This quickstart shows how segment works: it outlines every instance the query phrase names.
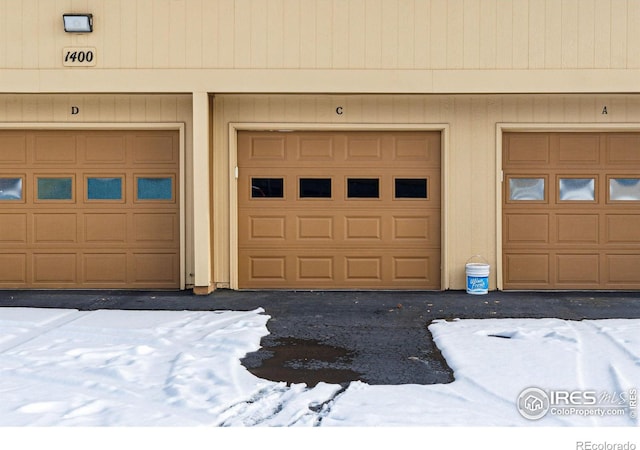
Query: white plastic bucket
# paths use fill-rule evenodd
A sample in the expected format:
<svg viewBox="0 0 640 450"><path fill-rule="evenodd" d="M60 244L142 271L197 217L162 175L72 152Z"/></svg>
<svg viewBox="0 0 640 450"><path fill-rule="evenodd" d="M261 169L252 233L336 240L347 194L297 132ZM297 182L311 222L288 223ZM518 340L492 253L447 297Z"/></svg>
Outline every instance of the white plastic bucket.
<svg viewBox="0 0 640 450"><path fill-rule="evenodd" d="M480 295L488 293L490 266L484 259L478 255L476 255L469 260L466 264L466 282L467 288L466 290L468 294ZM479 262L471 261L478 258L479 258L484 262Z"/></svg>

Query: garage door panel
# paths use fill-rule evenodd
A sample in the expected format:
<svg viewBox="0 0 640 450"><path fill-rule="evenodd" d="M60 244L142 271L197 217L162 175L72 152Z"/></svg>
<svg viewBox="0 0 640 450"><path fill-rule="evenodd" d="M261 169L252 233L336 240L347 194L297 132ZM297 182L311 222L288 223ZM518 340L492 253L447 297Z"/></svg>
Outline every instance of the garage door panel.
<svg viewBox="0 0 640 450"><path fill-rule="evenodd" d="M394 148L393 159L397 161L413 161L426 163L427 167L439 168L440 164L440 143L438 137L426 136L421 137L417 136L404 138L400 137L396 138L396 142Z"/></svg>
<svg viewBox="0 0 640 450"><path fill-rule="evenodd" d="M42 214L33 214L34 232L34 243L40 243L75 244L79 242L77 227L77 215L72 213L46 213Z"/></svg>
<svg viewBox="0 0 640 450"><path fill-rule="evenodd" d="M606 215L606 243L611 244L625 244L640 245L640 213L635 215L629 214L610 214Z"/></svg>
<svg viewBox="0 0 640 450"><path fill-rule="evenodd" d="M506 181L503 185L503 252L504 256L503 277L505 289L640 289L640 277L637 270L626 266L635 262L631 253L640 253L640 201L637 195L637 174L640 169L640 134L608 132L570 133L560 133L505 133L503 143L504 150L503 169ZM532 186L530 192L515 197L512 191L519 186L513 180L521 180L522 187Z"/></svg>
<svg viewBox="0 0 640 450"><path fill-rule="evenodd" d="M610 288L637 288L638 280L640 280L640 254L618 254L613 253L605 255L605 272L607 275L607 281Z"/></svg>
<svg viewBox="0 0 640 450"><path fill-rule="evenodd" d="M549 223L550 219L548 214L506 214L505 219L506 224L505 229L505 239L507 244L519 244L526 243L527 245L538 244L548 244L550 241L550 228Z"/></svg>
<svg viewBox="0 0 640 450"><path fill-rule="evenodd" d="M63 164L68 165L75 165L77 162L77 140L75 135L71 134L61 134L52 132L35 135L34 139L33 158L33 162L37 165Z"/></svg>
<svg viewBox="0 0 640 450"><path fill-rule="evenodd" d="M27 244L27 214L23 213L4 213L0 215L0 242L4 243Z"/></svg>
<svg viewBox="0 0 640 450"><path fill-rule="evenodd" d="M89 136L85 137L83 147L83 163L88 165L97 164L125 164L127 156L126 147L126 136L116 136L108 135L103 135Z"/></svg>
<svg viewBox="0 0 640 450"><path fill-rule="evenodd" d="M286 239L287 217L285 216L250 216L248 218L250 223L248 233L250 241L261 240L277 240L282 241Z"/></svg>
<svg viewBox="0 0 640 450"><path fill-rule="evenodd" d="M249 281L259 280L278 281L282 281L286 279L287 257L284 255L280 256L276 255L272 256L268 255L261 256L257 255L248 255L245 257L247 270L246 277Z"/></svg>
<svg viewBox="0 0 640 450"><path fill-rule="evenodd" d="M394 215L392 218L393 222L393 240L398 240L404 242L411 240L427 241L437 245L439 244L440 234L439 217L435 217L430 215L414 216L399 216Z"/></svg>
<svg viewBox="0 0 640 450"><path fill-rule="evenodd" d="M239 224L239 233L246 242L250 245L263 245L263 243L268 243L274 240L281 241L286 237L287 233L286 229L292 219L286 215L275 215L267 213L257 213L245 216Z"/></svg>
<svg viewBox="0 0 640 450"><path fill-rule="evenodd" d="M345 268L344 277L346 281L357 282L367 281L368 282L380 282L382 279L382 256L345 256Z"/></svg>
<svg viewBox="0 0 640 450"><path fill-rule="evenodd" d="M356 240L382 240L382 218L378 216L370 216L346 215L344 218L345 223L344 232L345 230L344 239L349 246L349 241Z"/></svg>
<svg viewBox="0 0 640 450"><path fill-rule="evenodd" d="M440 279L439 252L427 252L425 254L410 256L396 256L392 257L393 265L394 269L393 274L393 282L406 282L411 281L423 284L431 284L436 283Z"/></svg>
<svg viewBox="0 0 640 450"><path fill-rule="evenodd" d="M301 247L323 245L341 245L368 246L372 245L411 248L416 245L421 245L427 248L440 246L440 230L439 215L435 211L420 215L420 211L414 212L383 211L378 214L352 214L342 211L320 208L313 215L295 210L286 212L282 215L274 215L267 212L246 213L241 215L239 226L239 234L243 241L241 248L249 246L271 246L276 248L286 241L288 245Z"/></svg>
<svg viewBox="0 0 640 450"><path fill-rule="evenodd" d="M516 286L520 284L532 284L545 285L549 283L550 279L549 275L550 269L550 256L547 254L522 254L514 253L505 255L505 281Z"/></svg>
<svg viewBox="0 0 640 450"><path fill-rule="evenodd" d="M421 166L439 168L440 164L440 133L404 132L402 136L393 136L386 132L355 132L343 133L309 132L281 133L273 132L269 134L258 132L253 134L245 133L238 133L238 147L250 149L237 157L240 167L260 167L262 162L279 161L282 167L313 167L316 162L341 161L347 165L358 163L366 167L376 166L381 161L419 161Z"/></svg>
<svg viewBox="0 0 640 450"><path fill-rule="evenodd" d="M598 285L601 281L600 273L599 254L576 254L558 253L556 256L556 278L559 286L564 285L594 287Z"/></svg>
<svg viewBox="0 0 640 450"><path fill-rule="evenodd" d="M154 252L152 253L134 252L131 258L133 262L133 278L132 282L135 284L146 284L150 283L159 286L165 285L174 287L178 280L179 257L175 252L167 253Z"/></svg>
<svg viewBox="0 0 640 450"><path fill-rule="evenodd" d="M84 221L84 230L85 242L90 243L114 243L125 244L127 241L127 214L121 213L91 213L83 215Z"/></svg>
<svg viewBox="0 0 640 450"><path fill-rule="evenodd" d="M383 144L380 136L368 136L350 135L347 139L345 158L346 162L380 161L382 158L382 148Z"/></svg>
<svg viewBox="0 0 640 450"><path fill-rule="evenodd" d="M0 286L8 287L5 285L9 284L9 287L13 287L27 283L27 255L23 253L4 253L0 255Z"/></svg>
<svg viewBox="0 0 640 450"><path fill-rule="evenodd" d="M315 215L313 216L297 216L297 239L301 241L308 241L310 240L315 242L319 241L330 242L335 239L335 235L334 231L335 227L335 217L330 215Z"/></svg>
<svg viewBox="0 0 640 450"><path fill-rule="evenodd" d="M334 280L335 275L335 256L300 256L296 258L297 262L297 280L304 282L330 282Z"/></svg>
<svg viewBox="0 0 640 450"><path fill-rule="evenodd" d="M607 136L607 155L606 160L609 165L620 165L624 166L629 164L640 165L640 152L638 152L638 148L640 148L640 135L636 134L612 134Z"/></svg>
<svg viewBox="0 0 640 450"><path fill-rule="evenodd" d="M532 165L535 166L542 164L547 164L550 160L550 136L542 133L515 133L506 135L503 141L503 160L505 166L514 167L520 167Z"/></svg>
<svg viewBox="0 0 640 450"><path fill-rule="evenodd" d="M238 145L247 145L251 149L248 155L250 161L259 161L263 160L272 161L284 161L286 158L285 153L286 139L284 135L277 136L254 137L252 136L248 137L249 142L248 143L240 141ZM245 162L241 160L240 162Z"/></svg>
<svg viewBox="0 0 640 450"><path fill-rule="evenodd" d="M296 160L301 162L310 161L316 162L331 161L334 159L334 136L320 135L315 135L303 136L299 138L299 144L297 147L296 156ZM279 150L284 151L284 147Z"/></svg>
<svg viewBox="0 0 640 450"><path fill-rule="evenodd" d="M170 213L136 213L133 215L134 229L132 238L134 243L146 243L150 244L155 243L167 244L168 243L173 244L177 242L179 231L178 218L176 214Z"/></svg>
<svg viewBox="0 0 640 450"><path fill-rule="evenodd" d="M179 288L180 238L179 191L179 132L158 130L148 131L133 130L115 131L78 130L60 131L0 131L0 190L15 189L15 180L21 180L21 194L4 194L18 199L0 198L0 255L13 255L4 259L6 278L0 277L0 285L6 288ZM138 185L141 178L157 181L161 186L145 193ZM155 198L163 195L170 198Z"/></svg>
<svg viewBox="0 0 640 450"><path fill-rule="evenodd" d="M555 242L562 244L575 244L579 243L598 244L599 240L599 230L600 216L596 214L556 214L556 237Z"/></svg>
<svg viewBox="0 0 640 450"><path fill-rule="evenodd" d="M33 253L33 280L34 284L63 283L72 285L78 284L77 267L77 253Z"/></svg>
<svg viewBox="0 0 640 450"><path fill-rule="evenodd" d="M440 257L439 250L429 252L415 251L411 254L406 252L398 252L391 249L375 252L364 248L356 253L352 250L319 248L315 251L309 250L300 250L294 255L279 255L277 251L251 251L251 255L241 250L239 254L240 263L239 280L243 288L291 288L291 286L333 289L343 287L369 289L405 289L409 288L424 289L425 285L440 283Z"/></svg>
<svg viewBox="0 0 640 450"><path fill-rule="evenodd" d="M440 288L440 133L388 132L239 132L238 137L238 161L239 169L238 192L238 283L241 288L368 288L377 289ZM272 190L276 179L282 188Z"/></svg>
<svg viewBox="0 0 640 450"><path fill-rule="evenodd" d="M4 132L0 136L0 163L2 166L13 165L22 165L27 163L27 139L24 133Z"/></svg>
<svg viewBox="0 0 640 450"><path fill-rule="evenodd" d="M115 254L105 253L84 253L82 256L83 260L84 278L84 282L88 284L119 284L126 285L127 281L127 254L123 252Z"/></svg>
<svg viewBox="0 0 640 450"><path fill-rule="evenodd" d="M561 166L570 165L573 167L587 165L597 165L600 161L600 134L596 133L580 134L569 133L565 134L558 134L554 135L557 140L557 151L552 153L554 162Z"/></svg>
<svg viewBox="0 0 640 450"><path fill-rule="evenodd" d="M153 165L168 164L173 165L177 164L179 157L179 146L175 144L175 133L160 134L156 133L145 133L143 134L137 134L133 136L133 163L140 165Z"/></svg>

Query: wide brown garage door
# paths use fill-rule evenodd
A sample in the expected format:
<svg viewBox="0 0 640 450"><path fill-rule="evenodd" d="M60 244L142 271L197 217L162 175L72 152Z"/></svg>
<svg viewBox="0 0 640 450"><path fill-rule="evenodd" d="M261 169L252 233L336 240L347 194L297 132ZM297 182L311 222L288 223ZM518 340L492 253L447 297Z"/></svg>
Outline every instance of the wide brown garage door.
<svg viewBox="0 0 640 450"><path fill-rule="evenodd" d="M503 261L504 289L574 289L615 290L640 288L640 134L626 133L505 133L503 141Z"/></svg>
<svg viewBox="0 0 640 450"><path fill-rule="evenodd" d="M178 189L179 183L179 136L175 131L15 131L0 131L0 288L179 288L180 243Z"/></svg>
<svg viewBox="0 0 640 450"><path fill-rule="evenodd" d="M440 289L440 132L251 132L238 133L238 232L239 288L366 289Z"/></svg>

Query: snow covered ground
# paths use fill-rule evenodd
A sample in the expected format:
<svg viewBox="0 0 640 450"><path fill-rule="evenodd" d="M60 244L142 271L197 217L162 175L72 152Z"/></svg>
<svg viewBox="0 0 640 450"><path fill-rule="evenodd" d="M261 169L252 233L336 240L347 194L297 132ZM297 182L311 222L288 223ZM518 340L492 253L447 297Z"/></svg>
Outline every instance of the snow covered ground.
<svg viewBox="0 0 640 450"><path fill-rule="evenodd" d="M408 436L429 426L429 441L441 430L450 441L459 438L449 427L482 427L495 437L500 426L531 430L568 429L574 428L589 437L595 429L608 430L607 440L619 439L622 443L640 438L638 408L634 405L640 381L640 320L621 319L573 321L554 319L500 319L441 321L432 324L429 329L455 375L455 381L447 385L372 386L356 381L343 390L340 385L321 384L309 389L304 383L292 386L255 377L239 363L246 353L258 349L261 337L267 334L268 317L263 310L202 312L175 311L89 311L19 308L0 308L0 427L28 440L34 435L25 431L35 426L53 429L90 429L100 437L106 428L149 429L165 443L171 441L158 428L189 429L188 436L198 436L194 429L227 427L300 428L319 427L367 430L364 435L382 442L374 429L395 429L395 443L406 428ZM295 448L314 448L316 440L305 434L306 444ZM542 411L545 415L536 421L525 417ZM528 432L528 442L541 434ZM103 440L91 438L94 446Z"/></svg>

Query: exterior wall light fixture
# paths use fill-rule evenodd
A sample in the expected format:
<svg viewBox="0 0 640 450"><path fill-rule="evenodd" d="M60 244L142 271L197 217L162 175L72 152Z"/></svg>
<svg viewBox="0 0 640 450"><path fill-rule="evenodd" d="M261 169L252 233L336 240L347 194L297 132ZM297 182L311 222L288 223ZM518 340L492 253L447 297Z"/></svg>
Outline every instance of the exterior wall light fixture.
<svg viewBox="0 0 640 450"><path fill-rule="evenodd" d="M93 21L92 14L68 14L64 13L63 18L64 28L65 32L80 33L89 33L93 31Z"/></svg>

